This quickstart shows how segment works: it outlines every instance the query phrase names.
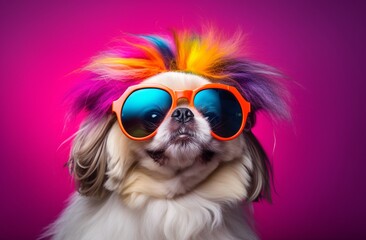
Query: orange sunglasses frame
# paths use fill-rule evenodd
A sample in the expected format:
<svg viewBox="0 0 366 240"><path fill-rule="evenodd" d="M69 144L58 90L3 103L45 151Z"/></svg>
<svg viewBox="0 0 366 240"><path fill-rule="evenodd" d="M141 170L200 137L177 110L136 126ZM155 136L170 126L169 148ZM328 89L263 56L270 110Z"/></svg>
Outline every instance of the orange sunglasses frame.
<svg viewBox="0 0 366 240"><path fill-rule="evenodd" d="M189 103L189 106L194 108L198 111L194 105L194 98L197 93L205 89L221 89L226 90L230 92L235 96L239 103L243 114L242 122L240 128L237 133L232 136L227 138L219 136L212 131L211 130L211 135L215 138L219 140L226 141L231 140L235 138L243 131L246 121L248 115L250 111L250 103L243 98L243 97L235 87L223 84L213 83L211 84L207 84L203 86L193 90L179 90L175 91L163 85L157 84L142 84L131 86L122 94L120 98L114 101L112 105L112 111L116 114L118 121L120 127L123 133L128 137L133 140L140 141L146 140L152 138L156 133L158 128L152 133L145 137L137 138L139 137L134 137L127 133L127 132L123 126L121 117L121 113L123 105L127 98L135 91L141 89L151 88L155 88L164 90L169 93L172 99L172 104L164 119L171 115L172 111L177 107L179 99L187 99Z"/></svg>

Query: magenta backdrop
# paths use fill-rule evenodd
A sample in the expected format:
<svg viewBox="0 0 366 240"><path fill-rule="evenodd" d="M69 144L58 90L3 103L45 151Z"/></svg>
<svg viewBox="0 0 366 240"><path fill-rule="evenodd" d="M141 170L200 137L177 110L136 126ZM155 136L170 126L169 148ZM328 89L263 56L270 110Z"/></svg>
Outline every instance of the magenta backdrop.
<svg viewBox="0 0 366 240"><path fill-rule="evenodd" d="M0 1L0 75L1 137L0 150L2 174L0 174L1 186L0 239L35 239L44 227L56 219L73 189L72 179L63 165L67 159L68 148L59 146L76 128L76 124L71 124L64 128L64 116L66 108L62 103L63 95L74 83L68 74L87 62L89 58L106 47L107 43L122 32L143 33L160 32L172 27L189 27L209 22L230 32L240 26L247 34L247 50L253 58L278 67L294 82L290 87L293 97L293 123L275 126L277 144L273 154L273 125L265 118L261 118L255 130L271 157L274 166L276 191L272 205L262 202L255 204L255 215L260 234L263 239L353 239L366 238L365 223L365 158L362 151L365 147L365 101L361 96L365 90L365 4L357 1L205 1L199 2L192 0L176 3L172 1L162 1L158 4L151 1L110 2L68 1L57 3L50 1Z"/></svg>

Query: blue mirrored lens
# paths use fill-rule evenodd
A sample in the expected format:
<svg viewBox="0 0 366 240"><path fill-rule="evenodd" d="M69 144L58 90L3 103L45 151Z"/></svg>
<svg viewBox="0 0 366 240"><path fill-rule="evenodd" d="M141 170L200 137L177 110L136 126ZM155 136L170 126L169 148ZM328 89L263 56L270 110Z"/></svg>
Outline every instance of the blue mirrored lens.
<svg viewBox="0 0 366 240"><path fill-rule="evenodd" d="M205 89L198 92L195 96L194 101L194 105L197 110L208 120L211 128L214 133L221 137L227 138L235 135L239 130L241 126L243 117L242 110L238 101L234 95L230 92L223 89Z"/></svg>
<svg viewBox="0 0 366 240"><path fill-rule="evenodd" d="M172 104L172 100L170 94L164 90L156 88L148 88L144 89L140 89L133 92L128 96L122 108L121 115L122 122L123 126L127 133L134 137L145 137L149 135L155 131L159 126L164 119Z"/></svg>

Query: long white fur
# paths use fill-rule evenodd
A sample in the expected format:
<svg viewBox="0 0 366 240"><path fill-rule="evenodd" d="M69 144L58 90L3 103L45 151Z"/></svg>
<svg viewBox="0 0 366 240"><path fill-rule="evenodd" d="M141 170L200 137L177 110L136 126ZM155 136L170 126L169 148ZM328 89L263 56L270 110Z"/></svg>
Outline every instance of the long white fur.
<svg viewBox="0 0 366 240"><path fill-rule="evenodd" d="M107 135L107 150L109 155L107 167L107 180L103 186L112 193L101 199L82 196L76 192L71 198L66 209L55 223L49 228L48 235L52 235L54 240L95 240L106 239L111 240L124 239L131 240L135 239L160 240L216 239L258 239L253 229L250 203L243 203L242 200L247 198L247 191L251 181L249 173L252 169L251 157L247 154L245 142L242 136L230 141L224 142L211 139L208 123L196 111L199 130L197 136L197 144L208 144L218 152L206 166L194 161L199 155L199 149L195 150L193 145L183 151L176 146L167 147L166 153L172 165L160 166L153 162L144 152L144 148L161 147L166 143L169 134L163 123L154 139L148 142L138 142L126 139L116 122ZM165 85L173 89L194 89L210 82L204 78L190 74L175 72L170 72L155 76L145 81L145 83L157 83ZM178 175L175 170L179 164L183 164L184 168ZM184 163L178 163L185 157ZM243 209L248 209L245 215Z"/></svg>
<svg viewBox="0 0 366 240"><path fill-rule="evenodd" d="M250 222L242 217L243 210L240 204L232 204L224 205L207 200L197 195L193 194L175 200L159 199L151 199L145 207L140 209L132 209L124 205L118 195L113 194L103 201L98 201L75 194L70 201L69 206L58 221L55 226L57 233L53 239L85 240L116 239L140 239L153 240L168 239L172 240L205 239L229 240L240 239L256 239L255 235L249 226Z"/></svg>

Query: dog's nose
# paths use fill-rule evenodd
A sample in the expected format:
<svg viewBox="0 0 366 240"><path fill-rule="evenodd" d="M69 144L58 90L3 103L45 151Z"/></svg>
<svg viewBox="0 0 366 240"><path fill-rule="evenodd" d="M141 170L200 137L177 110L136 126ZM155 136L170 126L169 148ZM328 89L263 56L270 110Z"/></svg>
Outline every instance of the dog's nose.
<svg viewBox="0 0 366 240"><path fill-rule="evenodd" d="M190 109L186 108L179 108L175 109L171 116L172 118L181 123L185 123L191 121L193 119L194 115L192 111Z"/></svg>

